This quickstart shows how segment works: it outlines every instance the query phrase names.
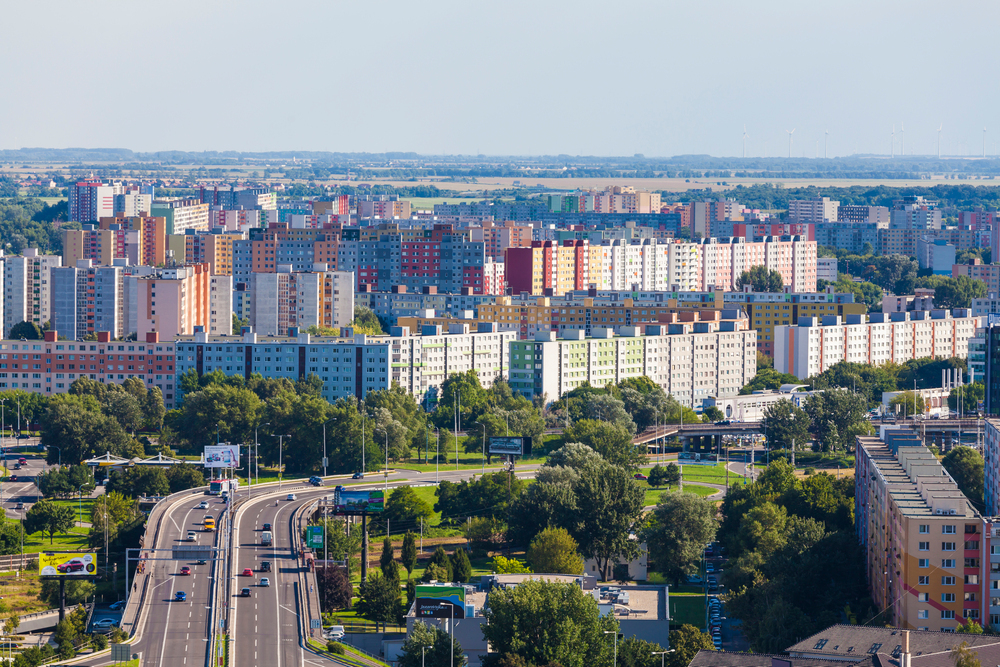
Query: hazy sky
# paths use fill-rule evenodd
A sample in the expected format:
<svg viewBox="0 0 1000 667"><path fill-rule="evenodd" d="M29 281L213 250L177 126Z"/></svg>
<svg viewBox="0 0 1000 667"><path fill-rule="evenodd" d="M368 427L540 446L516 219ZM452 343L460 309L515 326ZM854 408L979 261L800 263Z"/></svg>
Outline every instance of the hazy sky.
<svg viewBox="0 0 1000 667"><path fill-rule="evenodd" d="M544 154L665 156L692 153L740 156L745 123L748 156L788 154L788 130L795 128L793 155L823 155L823 131L829 130L829 154L888 153L895 122L897 153L905 126L905 153L936 153L937 129L943 122L943 152L981 154L985 125L989 155L1000 142L1000 93L996 34L1000 4L992 1L718 1L654 2L409 0L239 1L40 1L7 3L0 24L0 55L4 93L0 107L0 147L119 147L137 150L309 150L527 155Z"/></svg>

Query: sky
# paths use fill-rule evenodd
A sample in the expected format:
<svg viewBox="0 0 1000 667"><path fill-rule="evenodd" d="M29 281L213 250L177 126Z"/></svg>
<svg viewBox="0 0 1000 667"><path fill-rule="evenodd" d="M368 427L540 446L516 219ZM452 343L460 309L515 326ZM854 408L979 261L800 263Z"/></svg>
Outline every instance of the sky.
<svg viewBox="0 0 1000 667"><path fill-rule="evenodd" d="M986 1L796 0L604 1L337 0L150 2L40 0L7 4L0 27L3 102L0 106L0 147L111 147L138 150L224 150L413 151L424 154L664 156L691 154L742 156L745 125L747 156L787 156L789 130L793 129L791 153L800 157L831 156L870 153L936 154L939 125L943 154L982 154L984 126L989 156L1000 146L1000 92L995 32L1000 3Z"/></svg>

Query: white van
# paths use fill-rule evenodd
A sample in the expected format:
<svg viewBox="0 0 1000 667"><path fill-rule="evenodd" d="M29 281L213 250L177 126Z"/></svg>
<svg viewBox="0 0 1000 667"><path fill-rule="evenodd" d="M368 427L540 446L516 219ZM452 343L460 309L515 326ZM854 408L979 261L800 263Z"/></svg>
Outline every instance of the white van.
<svg viewBox="0 0 1000 667"><path fill-rule="evenodd" d="M261 534L261 544L265 546L269 546L272 544L273 536L270 531L263 531Z"/></svg>

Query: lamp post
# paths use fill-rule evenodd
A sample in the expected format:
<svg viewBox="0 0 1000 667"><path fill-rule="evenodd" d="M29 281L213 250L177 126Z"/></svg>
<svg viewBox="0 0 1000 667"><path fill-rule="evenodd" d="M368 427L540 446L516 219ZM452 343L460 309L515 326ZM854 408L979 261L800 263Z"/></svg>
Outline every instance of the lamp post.
<svg viewBox="0 0 1000 667"><path fill-rule="evenodd" d="M611 631L605 630L604 634L614 634L614 650L613 667L617 667L617 646L618 634L617 630L609 630Z"/></svg>
<svg viewBox="0 0 1000 667"><path fill-rule="evenodd" d="M388 439L388 432L387 428L383 427L382 429L385 435L385 466L383 471L385 488L384 493L387 498L387 490L388 468L388 450L389 446Z"/></svg>
<svg viewBox="0 0 1000 667"><path fill-rule="evenodd" d="M436 456L435 460L436 468L436 483L439 483L439 470L440 442L440 434L439 429L435 428L436 438Z"/></svg>
<svg viewBox="0 0 1000 667"><path fill-rule="evenodd" d="M79 511L80 521L79 521L81 528L83 523L82 518L82 486L86 485L86 483L83 484L78 487L79 497Z"/></svg>
<svg viewBox="0 0 1000 667"><path fill-rule="evenodd" d="M270 425L270 423L266 423L255 426L254 455L254 460L256 464L257 478L257 484L259 484L259 448L258 433L260 425ZM248 464L248 498L252 496L252 486L251 471Z"/></svg>
<svg viewBox="0 0 1000 667"><path fill-rule="evenodd" d="M280 494L280 492L282 477L282 461L283 439L285 437L291 437L287 434L283 434L277 435L272 434L272 437L279 437L279 457L278 480L278 490Z"/></svg>
<svg viewBox="0 0 1000 667"><path fill-rule="evenodd" d="M483 464L482 471L482 475L485 476L485 465L486 461L485 450L486 426L483 422L475 422L483 427L483 433L482 456Z"/></svg>
<svg viewBox="0 0 1000 667"><path fill-rule="evenodd" d="M53 447L57 449L58 453L58 465L61 469L61 449L59 446L53 445L48 445L49 447Z"/></svg>
<svg viewBox="0 0 1000 667"><path fill-rule="evenodd" d="M654 655L661 655L661 667L665 667L665 655L669 653L674 653L676 649L671 649L663 651L654 651L650 654Z"/></svg>
<svg viewBox="0 0 1000 667"><path fill-rule="evenodd" d="M421 648L422 652L422 667L425 667L425 652L427 647L426 646L422 646Z"/></svg>
<svg viewBox="0 0 1000 667"><path fill-rule="evenodd" d="M323 423L323 461L322 459L323 476L326 477L327 475L327 465L328 461L326 445L326 425L331 421L336 421L336 418L332 418Z"/></svg>

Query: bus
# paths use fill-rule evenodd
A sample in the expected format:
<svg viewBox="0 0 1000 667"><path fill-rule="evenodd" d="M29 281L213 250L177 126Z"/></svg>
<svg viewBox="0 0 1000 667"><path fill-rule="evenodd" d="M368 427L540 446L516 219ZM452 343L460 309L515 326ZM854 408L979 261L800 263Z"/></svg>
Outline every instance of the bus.
<svg viewBox="0 0 1000 667"><path fill-rule="evenodd" d="M233 493L237 490L239 483L238 479L218 479L210 481L209 488L207 492L210 495L220 495L224 492Z"/></svg>

